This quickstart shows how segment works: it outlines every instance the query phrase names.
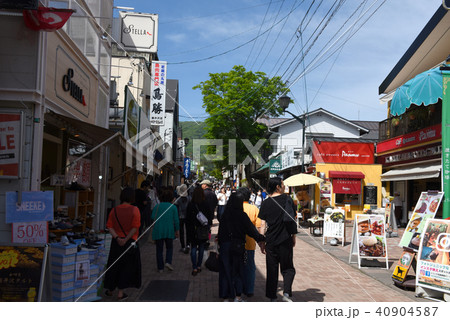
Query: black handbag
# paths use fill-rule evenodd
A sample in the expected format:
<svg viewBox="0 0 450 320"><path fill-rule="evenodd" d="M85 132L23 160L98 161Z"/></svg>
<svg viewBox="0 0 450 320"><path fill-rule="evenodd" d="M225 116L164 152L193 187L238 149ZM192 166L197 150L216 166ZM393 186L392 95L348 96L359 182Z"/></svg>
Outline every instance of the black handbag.
<svg viewBox="0 0 450 320"><path fill-rule="evenodd" d="M205 262L205 267L209 270L215 272L219 272L219 255L218 253L214 251L210 251L209 256Z"/></svg>

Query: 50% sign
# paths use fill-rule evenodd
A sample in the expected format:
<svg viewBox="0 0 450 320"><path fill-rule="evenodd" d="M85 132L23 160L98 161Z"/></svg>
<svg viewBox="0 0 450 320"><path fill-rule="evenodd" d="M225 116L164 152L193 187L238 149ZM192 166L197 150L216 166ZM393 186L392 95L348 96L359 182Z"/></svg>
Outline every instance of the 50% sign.
<svg viewBox="0 0 450 320"><path fill-rule="evenodd" d="M48 221L40 221L38 222L25 222L13 223L12 233L13 243L47 243L48 237Z"/></svg>

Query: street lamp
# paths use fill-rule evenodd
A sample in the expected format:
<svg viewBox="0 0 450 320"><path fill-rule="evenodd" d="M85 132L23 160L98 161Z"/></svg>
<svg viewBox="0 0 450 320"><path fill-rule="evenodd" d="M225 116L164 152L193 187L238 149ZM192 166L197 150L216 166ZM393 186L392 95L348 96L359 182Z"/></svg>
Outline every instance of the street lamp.
<svg viewBox="0 0 450 320"><path fill-rule="evenodd" d="M289 105L291 100L289 96L285 95L284 95L280 97L279 98L279 103L284 112L290 114L296 120L302 124L302 156L301 169L301 173L305 172L304 167L304 163L305 143L305 126L306 128L305 118L302 119L295 115L286 109L290 106Z"/></svg>

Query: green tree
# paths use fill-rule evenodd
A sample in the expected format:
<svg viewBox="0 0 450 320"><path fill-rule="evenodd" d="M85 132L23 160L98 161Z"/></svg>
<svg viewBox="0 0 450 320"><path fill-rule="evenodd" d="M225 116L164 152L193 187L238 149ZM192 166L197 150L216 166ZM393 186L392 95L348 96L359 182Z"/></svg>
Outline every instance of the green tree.
<svg viewBox="0 0 450 320"><path fill-rule="evenodd" d="M236 163L248 164L248 159L253 157L244 143L245 138L254 146L263 138L268 128L263 124L256 121L262 116L274 117L281 114L282 110L278 103L278 97L289 92L289 90L279 77L268 78L265 73L248 71L242 66L234 66L230 72L210 74L210 79L199 84L193 89L200 89L203 95L203 106L209 115L205 122L206 139L223 139L223 158L214 162L216 168L229 167L231 156L236 158ZM251 165L245 165L246 175L249 182ZM210 154L216 154L216 148L212 145L206 152ZM234 141L237 149L235 154L228 152L234 149ZM264 147L269 146L266 141ZM261 152L263 148L258 150Z"/></svg>

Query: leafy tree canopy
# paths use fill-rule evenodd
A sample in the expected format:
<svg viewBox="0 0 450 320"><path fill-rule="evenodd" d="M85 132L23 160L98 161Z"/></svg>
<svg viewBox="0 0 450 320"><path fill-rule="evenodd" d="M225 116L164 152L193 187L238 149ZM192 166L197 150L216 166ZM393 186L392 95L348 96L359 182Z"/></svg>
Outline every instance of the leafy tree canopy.
<svg viewBox="0 0 450 320"><path fill-rule="evenodd" d="M226 167L229 163L229 139L236 141L236 163L242 163L250 155L248 149L242 141L247 138L253 146L263 137L268 127L255 121L262 116L276 117L283 112L278 103L278 97L289 92L286 86L279 77L268 78L265 73L248 71L242 66L234 66L230 72L210 74L210 79L197 85L193 89L200 89L203 95L203 106L209 115L206 121L206 132L205 137L209 139L223 139L224 160L215 162L216 167ZM216 149L212 146L207 152L214 154Z"/></svg>

